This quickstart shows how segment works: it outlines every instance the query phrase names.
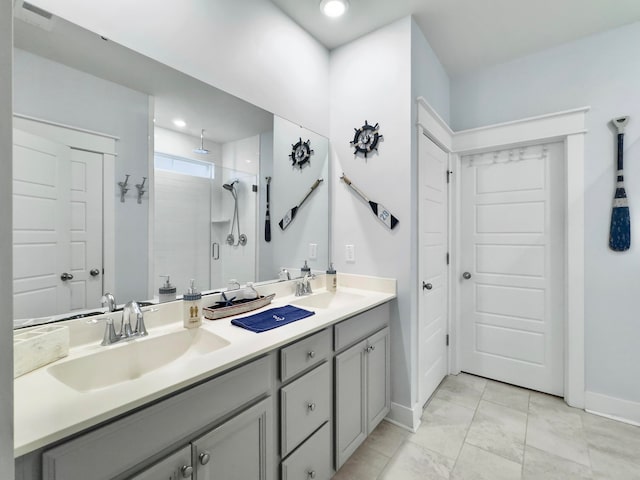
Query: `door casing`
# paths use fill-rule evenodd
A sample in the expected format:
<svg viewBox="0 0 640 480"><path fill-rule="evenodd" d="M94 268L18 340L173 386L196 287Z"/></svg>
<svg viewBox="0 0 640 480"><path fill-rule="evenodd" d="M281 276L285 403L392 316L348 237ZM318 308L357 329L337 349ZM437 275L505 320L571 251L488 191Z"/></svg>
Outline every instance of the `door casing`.
<svg viewBox="0 0 640 480"><path fill-rule="evenodd" d="M564 399L568 405L584 409L585 397L584 331L584 157L586 126L586 116L591 107L586 107L477 128L454 132L426 101L421 96L418 101L418 125L433 141L450 154L450 169L452 173L449 197L449 249L451 260L449 274L449 288L450 296L448 325L450 338L449 357L449 374L460 373L460 350L459 339L460 311L456 308L460 300L456 279L462 272L456 253L460 251L459 233L460 205L460 188L457 174L460 170L460 159L462 155L544 142L558 141L564 144L565 194L565 241L564 264L566 278L565 287L564 366Z"/></svg>

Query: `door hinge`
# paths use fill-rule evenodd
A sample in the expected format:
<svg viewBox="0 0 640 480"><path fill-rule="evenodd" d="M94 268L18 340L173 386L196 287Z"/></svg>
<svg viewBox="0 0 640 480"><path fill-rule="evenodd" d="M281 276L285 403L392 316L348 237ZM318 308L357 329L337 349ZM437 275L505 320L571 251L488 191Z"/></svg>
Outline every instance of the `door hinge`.
<svg viewBox="0 0 640 480"><path fill-rule="evenodd" d="M450 183L450 177L453 173L453 171L449 170L447 170L446 175L446 179L447 183Z"/></svg>
<svg viewBox="0 0 640 480"><path fill-rule="evenodd" d="M446 254L446 265L449 265L450 263L450 255L448 251Z"/></svg>
<svg viewBox="0 0 640 480"><path fill-rule="evenodd" d="M446 342L446 346L449 346L449 334L446 334L446 338L445 336Z"/></svg>

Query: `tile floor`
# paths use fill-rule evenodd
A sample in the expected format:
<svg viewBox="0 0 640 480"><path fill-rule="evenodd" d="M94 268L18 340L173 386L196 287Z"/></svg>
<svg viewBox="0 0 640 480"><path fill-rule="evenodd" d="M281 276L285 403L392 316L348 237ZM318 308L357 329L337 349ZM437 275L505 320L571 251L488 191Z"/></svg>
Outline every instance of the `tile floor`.
<svg viewBox="0 0 640 480"><path fill-rule="evenodd" d="M640 480L640 428L586 413L569 407L559 398L464 374L445 378L425 409L419 430L413 434L384 421L335 475L333 480L417 480L444 479L467 480L502 480L521 479L554 480L591 479Z"/></svg>

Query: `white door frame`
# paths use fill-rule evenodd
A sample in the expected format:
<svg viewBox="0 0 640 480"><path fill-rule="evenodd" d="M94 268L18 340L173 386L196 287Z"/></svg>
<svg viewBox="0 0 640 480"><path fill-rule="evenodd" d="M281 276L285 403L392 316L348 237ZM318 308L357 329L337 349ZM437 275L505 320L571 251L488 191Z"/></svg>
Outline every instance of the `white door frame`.
<svg viewBox="0 0 640 480"><path fill-rule="evenodd" d="M453 175L450 190L450 252L460 252L458 223L460 218L459 185L458 173L461 155L508 148L517 145L556 141L563 142L565 149L565 248L564 263L566 279L565 290L564 369L564 396L566 403L573 407L584 408L585 404L584 308L584 148L586 129L586 116L591 107L586 107L472 129L453 132L423 98L418 98L418 124L431 139L451 154L451 168ZM460 370L459 347L459 312L456 307L460 300L456 280L461 271L456 254L451 256L449 330L452 339L449 355L449 372L457 374Z"/></svg>
<svg viewBox="0 0 640 480"><path fill-rule="evenodd" d="M106 232L115 232L115 208L111 193L114 189L115 173L116 144L119 138L114 136L42 119L14 113L13 120L13 127L57 142L75 148L101 154L103 155L103 265L104 269L103 280L103 288L105 292L115 291L115 246L112 235L106 235Z"/></svg>

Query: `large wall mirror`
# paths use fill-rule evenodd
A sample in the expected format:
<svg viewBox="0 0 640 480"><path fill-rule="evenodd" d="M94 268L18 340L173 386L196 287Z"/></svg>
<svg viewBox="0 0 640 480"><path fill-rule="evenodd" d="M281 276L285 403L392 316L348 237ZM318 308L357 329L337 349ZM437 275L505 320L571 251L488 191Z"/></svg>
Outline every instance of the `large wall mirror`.
<svg viewBox="0 0 640 480"><path fill-rule="evenodd" d="M118 302L153 299L167 274L180 295L193 277L201 290L223 289L229 280L261 282L274 281L283 267L294 273L306 262L315 271L327 269L329 252L329 146L326 138L55 16L47 18L18 5L14 25L14 326L28 326L99 308L103 292L113 292ZM267 206L270 214L270 240L265 236ZM306 197L292 221L290 212ZM309 160L301 164L298 160L305 151ZM266 201L267 178L270 192L269 205Z"/></svg>

